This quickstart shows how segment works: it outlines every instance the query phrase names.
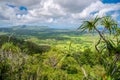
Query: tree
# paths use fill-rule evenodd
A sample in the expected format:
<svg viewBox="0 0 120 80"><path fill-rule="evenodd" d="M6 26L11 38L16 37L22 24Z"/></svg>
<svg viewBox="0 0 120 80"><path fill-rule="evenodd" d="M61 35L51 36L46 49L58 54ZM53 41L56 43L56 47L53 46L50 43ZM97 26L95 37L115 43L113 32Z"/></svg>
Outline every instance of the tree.
<svg viewBox="0 0 120 80"><path fill-rule="evenodd" d="M5 51L10 51L14 53L17 53L21 50L16 46L12 44L14 43L7 43L9 42L5 43L2 45L2 50Z"/></svg>
<svg viewBox="0 0 120 80"><path fill-rule="evenodd" d="M98 53L102 53L98 55L100 55L100 61L101 61L103 66L105 69L106 73L105 76L106 74L105 78L107 75L107 78L116 79L117 79L119 78L115 76L118 75L119 67L117 64L119 60L120 56L120 46L119 46L120 44L118 43L119 41L117 40L117 45L115 41L114 43L114 40L108 39L106 35L104 34L107 32L109 32L110 35L108 36L113 35L114 35L115 37L116 33L118 38L118 29L119 29L117 25L118 25L116 21L114 20L109 16L105 16L101 18L97 17L93 20L88 21L84 21L82 25L77 29L79 29L83 31L88 30L89 32L92 31L96 31L99 35L100 37L98 41L95 46L95 47L98 52ZM104 43L104 47L102 48L97 48L100 46L97 46L102 44L100 43ZM103 29L101 30L100 31L97 27L99 26L103 26ZM106 50L106 52L103 52L103 50Z"/></svg>

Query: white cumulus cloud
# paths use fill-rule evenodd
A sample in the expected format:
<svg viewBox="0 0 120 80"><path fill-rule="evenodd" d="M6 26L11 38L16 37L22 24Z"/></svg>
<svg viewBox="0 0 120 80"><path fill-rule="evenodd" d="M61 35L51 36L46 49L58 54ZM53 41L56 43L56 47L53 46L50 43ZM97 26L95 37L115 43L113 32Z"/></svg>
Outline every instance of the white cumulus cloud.
<svg viewBox="0 0 120 80"><path fill-rule="evenodd" d="M38 24L42 23L57 24L67 24L76 25L80 24L81 21L86 19L93 18L98 15L101 16L106 15L110 12L113 11L115 12L110 15L113 16L115 18L117 18L119 16L119 12L118 12L120 9L120 3L114 4L105 4L100 1L102 0L22 0L24 1L18 0L0 0L0 20L8 22L12 24L25 24L34 23ZM27 10L20 10L19 7L22 6L23 6L27 8ZM12 5L17 7L13 8L7 5L6 4Z"/></svg>

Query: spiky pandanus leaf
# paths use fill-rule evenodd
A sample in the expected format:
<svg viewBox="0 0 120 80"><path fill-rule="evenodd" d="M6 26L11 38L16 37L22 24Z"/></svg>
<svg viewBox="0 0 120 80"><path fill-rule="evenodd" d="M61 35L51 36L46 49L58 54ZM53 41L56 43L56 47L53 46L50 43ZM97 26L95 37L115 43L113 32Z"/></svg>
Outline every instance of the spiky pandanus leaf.
<svg viewBox="0 0 120 80"><path fill-rule="evenodd" d="M109 16L106 16L102 18L101 25L103 25L109 32L110 34L114 33L113 34L116 32L117 26L118 25L116 21L114 20Z"/></svg>
<svg viewBox="0 0 120 80"><path fill-rule="evenodd" d="M96 25L98 25L101 18L96 17L94 20L87 21L83 21L82 25L77 29L82 31L82 32L86 30L88 30L90 33L90 31L94 31L96 29L94 28L98 26Z"/></svg>
<svg viewBox="0 0 120 80"><path fill-rule="evenodd" d="M115 53L116 48L114 47L116 47L113 41L112 40L108 40L106 44L107 49L109 52L109 54Z"/></svg>

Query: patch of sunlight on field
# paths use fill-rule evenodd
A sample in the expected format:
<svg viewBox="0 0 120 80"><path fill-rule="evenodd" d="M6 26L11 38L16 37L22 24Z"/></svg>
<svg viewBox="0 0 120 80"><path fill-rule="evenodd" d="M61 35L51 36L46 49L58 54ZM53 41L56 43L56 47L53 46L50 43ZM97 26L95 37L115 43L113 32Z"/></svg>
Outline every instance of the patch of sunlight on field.
<svg viewBox="0 0 120 80"><path fill-rule="evenodd" d="M0 32L0 35L4 35L8 33Z"/></svg>
<svg viewBox="0 0 120 80"><path fill-rule="evenodd" d="M30 41L31 41L35 43L40 45L43 44L50 45L52 47L57 47L59 49L65 50L69 50L70 48L71 51L75 51L76 52L82 50L80 51L84 51L85 48L90 48L94 49L94 46L97 41L98 41L99 37L96 33L96 35L90 34L84 34L82 35L73 35L75 36L71 35L61 35L63 36L59 35L61 36L55 36L59 38L59 37L68 38L68 39L59 40L58 38L58 40L54 38L50 39L52 38L43 39L45 40L36 37L32 37L27 40Z"/></svg>

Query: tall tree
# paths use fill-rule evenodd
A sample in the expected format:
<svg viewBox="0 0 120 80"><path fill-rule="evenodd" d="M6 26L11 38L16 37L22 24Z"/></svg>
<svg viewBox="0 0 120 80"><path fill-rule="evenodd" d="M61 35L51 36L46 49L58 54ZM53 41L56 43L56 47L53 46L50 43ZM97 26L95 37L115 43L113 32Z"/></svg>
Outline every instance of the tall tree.
<svg viewBox="0 0 120 80"><path fill-rule="evenodd" d="M119 34L117 33L119 28L117 22L109 16L105 16L101 18L96 17L95 19L88 21L84 21L82 25L77 29L79 29L83 31L87 30L90 31L95 31L99 34L100 38L95 46L95 47L98 52L99 53L103 53L105 54L101 54L100 57L102 61L101 60L103 67L104 67L106 72L106 76L107 76L113 79L117 79L119 78L115 76L119 74L120 74L119 72L118 74L118 70L120 69L118 69L120 66L117 65L117 63L120 59L119 60L120 56L120 46L119 46L120 44L118 42L120 41L117 41L117 45L115 41L114 43L114 40L109 39L105 36L105 32L109 32L110 35L109 36L112 34ZM98 45L100 45L101 41L102 40L105 46L103 49L98 49ZM103 28L101 31L100 29L99 31L98 26L102 26ZM105 53L103 51L104 48L107 52L108 51L109 52ZM118 38L118 35L117 36Z"/></svg>

